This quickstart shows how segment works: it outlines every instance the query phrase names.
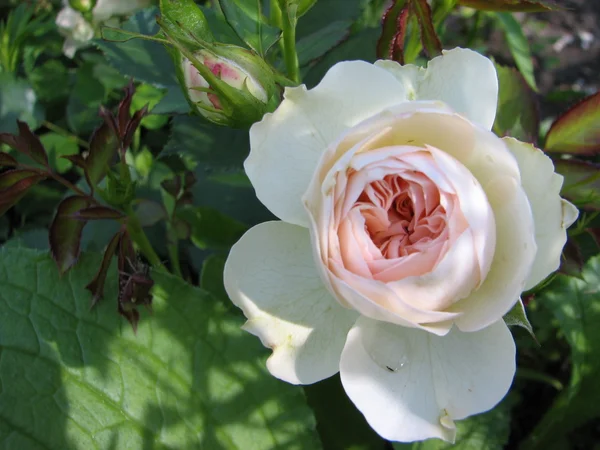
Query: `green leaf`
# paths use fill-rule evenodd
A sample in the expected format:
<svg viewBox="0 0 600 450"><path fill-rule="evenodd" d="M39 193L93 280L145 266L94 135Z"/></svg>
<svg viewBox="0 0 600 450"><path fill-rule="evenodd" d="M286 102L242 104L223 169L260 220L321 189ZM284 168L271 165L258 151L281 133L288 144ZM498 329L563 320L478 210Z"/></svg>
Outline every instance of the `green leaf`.
<svg viewBox="0 0 600 450"><path fill-rule="evenodd" d="M480 10L493 11L522 12L543 12L561 9L554 0L458 0L458 4Z"/></svg>
<svg viewBox="0 0 600 450"><path fill-rule="evenodd" d="M510 395L493 409L485 413L473 416L456 422L457 428L457 434L456 443L452 444L438 439L433 439L409 444L393 443L394 450L504 450L510 435L510 408L513 401Z"/></svg>
<svg viewBox="0 0 600 450"><path fill-rule="evenodd" d="M124 74L137 80L164 87L177 85L177 80L175 74L175 68L172 60L164 46L156 42L139 39L131 39L124 42L111 42L104 40L96 40L95 44L104 52L110 64ZM150 8L141 11L131 17L122 27L125 30L135 33L152 36L158 32L158 27L156 23L158 8Z"/></svg>
<svg viewBox="0 0 600 450"><path fill-rule="evenodd" d="M527 330L535 340L535 335L532 326L527 317L524 305L521 299L519 300L510 311L503 316L503 320L504 320L507 326L518 326L523 328Z"/></svg>
<svg viewBox="0 0 600 450"><path fill-rule="evenodd" d="M242 235L247 230L247 226L213 208L203 207L186 206L177 211L177 217L181 219L191 227L191 240L199 249L207 249L228 250Z"/></svg>
<svg viewBox="0 0 600 450"><path fill-rule="evenodd" d="M217 298L225 301L227 306L233 307L233 305L230 301L224 286L223 278L224 268L226 260L225 256L218 254L212 254L203 261L200 280L200 286Z"/></svg>
<svg viewBox="0 0 600 450"><path fill-rule="evenodd" d="M598 381L600 368L600 256L595 256L588 261L581 275L583 279L558 275L538 302L552 311L571 349L571 378L568 388L559 394L553 404L528 438L520 448L524 450L542 449L549 450L561 450L571 447L572 432L587 422L600 417L600 404L596 401L600 396L600 385Z"/></svg>
<svg viewBox="0 0 600 450"><path fill-rule="evenodd" d="M35 67L28 77L36 93L40 100L50 102L60 100L66 98L69 92L69 75L65 66L59 60L51 59L39 66Z"/></svg>
<svg viewBox="0 0 600 450"><path fill-rule="evenodd" d="M86 281L92 278L101 262L100 255L84 255L72 272L60 278L52 260L44 253L19 248L0 250L0 343L2 350L0 405L0 439L7 448L34 450L107 449L143 450L148 449L320 449L314 421L300 388L283 383L269 375L264 368L264 358L268 352L259 342L240 329L242 319L229 314L220 302L215 302L209 294L172 276L154 271L153 315L141 318L136 335L116 314L114 303L102 302L93 311L89 310L90 294L85 289ZM105 289L107 298L117 298L116 271L114 265L107 278Z"/></svg>
<svg viewBox="0 0 600 450"><path fill-rule="evenodd" d="M303 66L319 58L345 39L349 35L350 31L351 22L347 21L335 21L318 31L314 33L304 37L297 42L297 51L300 65Z"/></svg>
<svg viewBox="0 0 600 450"><path fill-rule="evenodd" d="M510 136L526 142L536 143L539 135L539 107L537 99L534 93L525 81L521 73L512 68L495 64L498 76L499 84L499 94L496 118L493 128L494 132L500 136Z"/></svg>
<svg viewBox="0 0 600 450"><path fill-rule="evenodd" d="M79 148L77 142L71 137L52 132L40 136L40 139L47 151L50 165L55 170L60 173L64 173L71 169L72 165L72 162L61 156L74 155L79 154Z"/></svg>
<svg viewBox="0 0 600 450"><path fill-rule="evenodd" d="M324 446L327 450L383 450L388 448L385 441L374 432L366 421L363 415L358 411L345 392L341 383L339 375L335 375L315 384L304 387L309 404L314 411L317 421L317 428Z"/></svg>
<svg viewBox="0 0 600 450"><path fill-rule="evenodd" d="M79 134L84 134L92 131L99 122L98 113L99 108L106 99L107 92L104 86L100 81L96 79L94 72L94 65L91 63L84 63L77 71L75 84L70 94L67 106L67 121L70 128Z"/></svg>
<svg viewBox="0 0 600 450"><path fill-rule="evenodd" d="M231 27L246 44L260 55L264 56L271 46L279 39L281 32L278 28L269 25L262 15L261 4L260 0L219 0L219 4L227 21Z"/></svg>
<svg viewBox="0 0 600 450"><path fill-rule="evenodd" d="M318 0L311 9L306 12L302 19L298 21L296 35L298 39L308 36L325 28L330 24L337 21L347 21L354 22L360 15L365 2L362 0ZM298 13L303 12L299 7Z"/></svg>
<svg viewBox="0 0 600 450"><path fill-rule="evenodd" d="M247 155L249 147L247 131L234 130L212 124L197 116L177 116L172 120L171 135L169 141L158 157L162 158L171 155L178 155L187 157L198 163L208 163L212 169L230 169L241 164Z"/></svg>
<svg viewBox="0 0 600 450"><path fill-rule="evenodd" d="M141 125L149 129L159 129L164 126L165 126L168 121L168 117L164 115L153 114L153 109L162 101L166 94L165 89L160 89L148 84L143 84L137 87L131 103L131 111L132 115L136 110L140 110L148 104L149 114L142 119Z"/></svg>
<svg viewBox="0 0 600 450"><path fill-rule="evenodd" d="M17 133L17 119L28 123L32 130L39 127L44 119L44 111L37 101L37 96L29 83L25 80L15 78L12 74L0 72L0 132Z"/></svg>
<svg viewBox="0 0 600 450"><path fill-rule="evenodd" d="M530 87L537 92L537 88L535 78L532 58L528 42L519 23L510 13L497 13L496 16L505 34L509 49L515 61L517 67Z"/></svg>
<svg viewBox="0 0 600 450"><path fill-rule="evenodd" d="M600 151L600 128L598 124L600 123L600 92L588 97L587 97L571 108L554 122L546 137L545 150L550 152L554 152L578 154L594 154Z"/></svg>

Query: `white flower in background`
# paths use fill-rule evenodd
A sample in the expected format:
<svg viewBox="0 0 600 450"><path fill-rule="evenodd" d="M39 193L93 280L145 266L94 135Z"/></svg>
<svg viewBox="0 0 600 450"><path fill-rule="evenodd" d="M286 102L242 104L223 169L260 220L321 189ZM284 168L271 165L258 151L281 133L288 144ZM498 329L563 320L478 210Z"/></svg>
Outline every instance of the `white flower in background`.
<svg viewBox="0 0 600 450"><path fill-rule="evenodd" d="M96 30L101 24L110 20L111 18L130 14L149 5L153 0L97 0L96 4L91 11L92 22L87 20L82 13L76 10L71 7L68 0L63 0L64 7L59 12L56 19L56 24L61 34L66 37L63 47L63 52L67 57L72 58L77 50L85 46L95 35Z"/></svg>
<svg viewBox="0 0 600 450"><path fill-rule="evenodd" d="M224 273L226 291L249 319L244 327L274 351L266 364L272 375L294 384L311 384L339 372L347 394L378 433L391 441L411 441L437 437L452 442L455 437L455 421L493 408L510 388L515 370L515 344L502 317L516 304L522 291L530 289L558 268L568 226L575 221L578 211L558 195L563 181L544 152L511 138L500 139L490 131L495 117L499 89L495 69L488 59L470 50L456 49L430 61L427 69L383 60L373 64L357 61L336 63L316 88L287 88L281 106L250 129L251 152L244 166L260 200L282 221L263 223L249 230L231 250Z"/></svg>

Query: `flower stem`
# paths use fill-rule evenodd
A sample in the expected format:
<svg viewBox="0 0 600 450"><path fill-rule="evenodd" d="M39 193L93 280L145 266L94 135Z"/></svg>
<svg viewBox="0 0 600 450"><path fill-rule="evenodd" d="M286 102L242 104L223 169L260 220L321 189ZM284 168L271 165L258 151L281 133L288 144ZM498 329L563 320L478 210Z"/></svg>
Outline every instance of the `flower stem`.
<svg viewBox="0 0 600 450"><path fill-rule="evenodd" d="M298 57L296 47L296 18L291 18L287 8L285 0L277 0L271 3L274 8L273 16L278 23L276 24L283 30L282 39L282 47L284 59L288 76L292 81L299 84L301 82Z"/></svg>
<svg viewBox="0 0 600 450"><path fill-rule="evenodd" d="M156 268L162 267L162 263L159 257L154 250L143 229L136 214L130 205L126 209L127 217L127 229L131 238L138 248L141 253L147 258L150 264Z"/></svg>
<svg viewBox="0 0 600 450"><path fill-rule="evenodd" d="M182 275L181 268L179 260L179 251L177 234L171 223L167 223L167 246L171 263L171 267L174 274L183 279Z"/></svg>

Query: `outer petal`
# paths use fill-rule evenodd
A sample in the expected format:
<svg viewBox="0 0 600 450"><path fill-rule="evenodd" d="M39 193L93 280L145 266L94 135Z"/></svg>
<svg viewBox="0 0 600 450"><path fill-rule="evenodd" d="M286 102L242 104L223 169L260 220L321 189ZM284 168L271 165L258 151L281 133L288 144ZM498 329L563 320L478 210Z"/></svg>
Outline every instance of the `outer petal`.
<svg viewBox="0 0 600 450"><path fill-rule="evenodd" d="M530 144L523 143L513 138L504 138L504 141L517 160L521 172L522 184L530 203L534 219L535 233L535 238L537 245L537 252L530 275L525 286L526 290L531 289L559 267L562 250L567 240L566 229L577 219L578 211L574 206L559 196L563 181L563 177L555 173L553 164L550 158L541 151Z"/></svg>
<svg viewBox="0 0 600 450"><path fill-rule="evenodd" d="M308 220L300 199L307 188L316 168L318 160L327 147L332 142L345 130L391 106L406 100L405 88L395 77L385 70L361 61L340 62L331 68L318 86L308 91L304 85L294 88L286 88L283 101L274 113L265 115L262 121L253 125L250 131L251 151L245 163L245 168L260 200L277 216L287 222L308 227Z"/></svg>
<svg viewBox="0 0 600 450"><path fill-rule="evenodd" d="M411 100L439 100L445 102L458 113L490 130L495 119L498 97L498 83L497 74L493 64L489 59L471 50L458 48L452 50L444 51L442 56L438 56L430 61L426 70L419 69L411 65L402 66L392 61L377 61L376 65L390 71L405 85Z"/></svg>
<svg viewBox="0 0 600 450"><path fill-rule="evenodd" d="M273 349L273 353L267 362L268 369L276 377L294 384L310 384L328 377L338 372L340 357L347 333L357 319L357 313L339 305L327 291L316 270L312 254L309 233L306 229L282 222L266 222L251 229L232 248L225 266L224 279L226 290L232 301L242 309L248 320L243 328L259 337L264 345Z"/></svg>
<svg viewBox="0 0 600 450"><path fill-rule="evenodd" d="M447 310L465 313L454 321L460 330L469 332L481 330L502 317L518 300L523 291L535 257L536 251L535 235L532 212L526 195L518 181L509 176L495 178L484 187L490 204L495 215L496 229L496 249L490 270L481 287L466 298L453 305Z"/></svg>
<svg viewBox="0 0 600 450"><path fill-rule="evenodd" d="M449 441L454 441L456 431L453 421L491 409L504 397L510 387L515 370L515 345L507 326L500 320L484 330L473 333L463 333L454 328L445 337L437 337L424 331L396 326L361 317L350 332L343 352L340 367L341 379L346 392L371 425L382 437L394 441L413 441L437 437Z"/></svg>

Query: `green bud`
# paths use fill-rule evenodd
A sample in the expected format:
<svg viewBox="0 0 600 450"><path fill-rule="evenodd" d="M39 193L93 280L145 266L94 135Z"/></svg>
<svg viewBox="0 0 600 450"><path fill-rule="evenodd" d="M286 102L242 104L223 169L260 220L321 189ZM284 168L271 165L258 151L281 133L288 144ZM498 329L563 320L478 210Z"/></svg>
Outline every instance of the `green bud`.
<svg viewBox="0 0 600 450"><path fill-rule="evenodd" d="M96 0L69 0L69 5L75 10L81 13L85 13L89 12L94 8L96 4Z"/></svg>
<svg viewBox="0 0 600 450"><path fill-rule="evenodd" d="M179 56L180 81L188 99L198 113L214 123L240 128L247 127L261 119L265 113L274 111L280 100L279 89L274 80L273 72L263 60L251 51L236 46L214 44L207 48L196 51L190 58Z"/></svg>

